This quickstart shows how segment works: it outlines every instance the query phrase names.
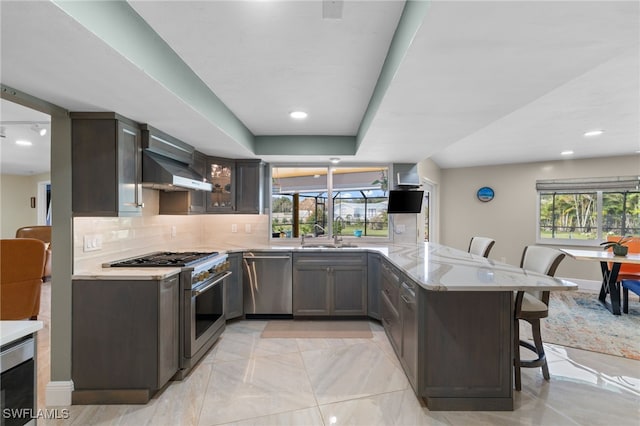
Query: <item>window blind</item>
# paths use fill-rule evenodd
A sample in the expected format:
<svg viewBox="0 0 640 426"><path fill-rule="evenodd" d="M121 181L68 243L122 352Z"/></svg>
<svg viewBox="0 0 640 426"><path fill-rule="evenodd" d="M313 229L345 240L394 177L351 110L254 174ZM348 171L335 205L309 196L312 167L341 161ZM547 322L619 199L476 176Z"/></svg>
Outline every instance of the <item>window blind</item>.
<svg viewBox="0 0 640 426"><path fill-rule="evenodd" d="M622 176L620 177L588 178L584 178L553 180L540 180L536 181L536 189L539 191L571 192L580 191L636 191L640 190L640 176Z"/></svg>

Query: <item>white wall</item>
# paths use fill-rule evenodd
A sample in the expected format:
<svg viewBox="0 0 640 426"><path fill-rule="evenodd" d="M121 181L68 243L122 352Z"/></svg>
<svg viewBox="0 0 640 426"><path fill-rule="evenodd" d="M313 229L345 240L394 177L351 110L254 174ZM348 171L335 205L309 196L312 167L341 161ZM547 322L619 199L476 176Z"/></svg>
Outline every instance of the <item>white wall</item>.
<svg viewBox="0 0 640 426"><path fill-rule="evenodd" d="M640 154L620 157L544 162L499 166L446 169L440 170L440 243L466 250L471 237L475 235L489 236L497 240L490 257L497 260L504 260L511 264L518 264L524 245L536 244L536 214L537 194L535 184L538 179L551 179L640 175ZM591 280L600 280L599 264L595 263L565 259L557 271L556 276ZM477 189L484 186L491 186L495 192L495 200L484 203L475 198Z"/></svg>
<svg viewBox="0 0 640 426"><path fill-rule="evenodd" d="M20 175L12 175L4 174L0 175L0 234L3 239L15 237L15 233L18 228L26 226L37 225L37 209L31 207L30 202L31 197L37 197L38 182L50 180L50 173L28 176Z"/></svg>

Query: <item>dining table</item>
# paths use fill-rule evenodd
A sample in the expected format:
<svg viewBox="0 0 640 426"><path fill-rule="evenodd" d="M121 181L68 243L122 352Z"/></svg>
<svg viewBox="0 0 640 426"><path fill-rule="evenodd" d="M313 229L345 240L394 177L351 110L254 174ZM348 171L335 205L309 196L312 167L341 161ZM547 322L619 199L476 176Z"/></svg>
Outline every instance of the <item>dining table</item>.
<svg viewBox="0 0 640 426"><path fill-rule="evenodd" d="M602 274L602 282L598 298L601 303L611 312L615 315L621 315L621 291L618 277L620 270L622 264L640 264L640 253L629 253L625 256L616 256L610 251L598 251L578 249L569 249L561 248L560 250L570 257L577 260L596 261L600 262ZM606 301L609 294L610 302Z"/></svg>

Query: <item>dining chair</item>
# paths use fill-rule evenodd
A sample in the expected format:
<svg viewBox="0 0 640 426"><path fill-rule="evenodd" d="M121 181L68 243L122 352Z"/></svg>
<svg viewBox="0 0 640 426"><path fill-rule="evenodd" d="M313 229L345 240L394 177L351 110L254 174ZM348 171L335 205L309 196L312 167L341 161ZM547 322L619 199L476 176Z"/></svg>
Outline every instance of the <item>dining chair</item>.
<svg viewBox="0 0 640 426"><path fill-rule="evenodd" d="M492 238L473 236L470 241L468 251L469 253L479 255L484 257L488 257L489 253L494 245L496 240L490 239Z"/></svg>
<svg viewBox="0 0 640 426"><path fill-rule="evenodd" d="M46 245L46 260L42 279L47 280L51 278L51 239L52 227L48 225L34 225L32 226L22 227L16 230L16 238L32 238L42 240Z"/></svg>
<svg viewBox="0 0 640 426"><path fill-rule="evenodd" d="M541 336L540 320L547 317L550 293L549 291L530 292L518 291L515 298L514 319L514 353L515 385L516 390L521 391L521 367L534 368L541 367L544 379L549 381L550 377L546 357ZM554 276L557 268L565 256L565 254L556 249L538 246L525 246L519 266L527 271L537 272L550 276ZM519 320L527 321L531 327L534 344L521 340L519 334ZM537 355L537 359L527 360L521 360L520 346L532 351Z"/></svg>
<svg viewBox="0 0 640 426"><path fill-rule="evenodd" d="M40 298L43 273L45 262L45 243L39 239L21 238L0 240L0 320L14 320L37 319L40 308Z"/></svg>
<svg viewBox="0 0 640 426"><path fill-rule="evenodd" d="M616 280L621 284L623 299L623 313L628 313L629 295L629 290L639 295L640 295L640 265L634 264L622 263ZM628 247L628 253L640 253L640 237L633 237L624 244ZM617 241L622 237L618 236L608 236L606 241Z"/></svg>

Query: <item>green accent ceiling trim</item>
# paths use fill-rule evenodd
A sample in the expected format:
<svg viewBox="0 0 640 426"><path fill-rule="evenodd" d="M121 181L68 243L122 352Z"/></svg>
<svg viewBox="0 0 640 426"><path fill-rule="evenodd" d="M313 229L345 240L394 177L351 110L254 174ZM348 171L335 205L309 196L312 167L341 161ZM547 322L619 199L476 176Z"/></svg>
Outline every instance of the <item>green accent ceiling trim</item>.
<svg viewBox="0 0 640 426"><path fill-rule="evenodd" d="M405 5L397 27L392 40L384 63L368 106L357 133L357 148L359 148L361 143L377 113L381 103L399 68L418 30L422 24L430 3L428 0L408 0Z"/></svg>
<svg viewBox="0 0 640 426"><path fill-rule="evenodd" d="M54 0L54 4L122 55L148 75L157 81L235 141L253 151L254 136L245 126L152 28L125 1L76 1Z"/></svg>
<svg viewBox="0 0 640 426"><path fill-rule="evenodd" d="M356 139L352 136L255 136L255 155L326 155L355 155L356 147Z"/></svg>

